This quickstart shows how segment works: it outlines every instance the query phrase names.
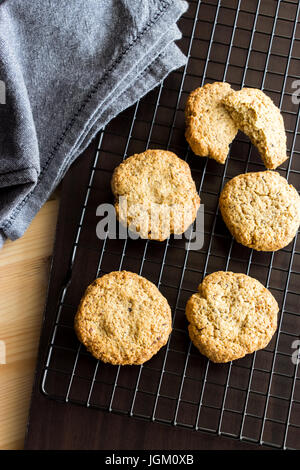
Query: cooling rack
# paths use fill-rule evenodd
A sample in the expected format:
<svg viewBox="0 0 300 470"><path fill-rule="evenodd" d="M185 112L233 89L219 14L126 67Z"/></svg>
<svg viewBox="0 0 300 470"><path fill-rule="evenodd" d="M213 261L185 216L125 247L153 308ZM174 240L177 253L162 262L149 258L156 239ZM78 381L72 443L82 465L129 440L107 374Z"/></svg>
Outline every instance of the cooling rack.
<svg viewBox="0 0 300 470"><path fill-rule="evenodd" d="M196 157L189 149L184 137L184 107L189 91L208 82L227 81L236 89L246 86L263 89L281 109L285 123L290 158L278 170L299 190L300 169L299 106L297 99L300 52L299 2L295 1L206 0L190 2L189 9L179 22L183 35L179 45L188 57L187 65L171 74L156 89L115 119L100 133L83 205L79 209L79 223L74 234L69 280L62 287L42 375L41 390L49 398L186 428L198 430L280 448L300 449L300 377L297 358L297 341L300 335L299 294L300 268L300 244L296 237L288 247L273 253L256 252L236 243L226 229L218 211L218 196L227 180L241 173L265 169L256 150L241 132L231 146L229 157L224 166L205 158ZM96 210L101 203L112 202L110 180L114 169L124 158L147 148L164 148L173 151L189 163L204 207L204 244L201 250L186 250L186 241L171 237L163 243L141 240L113 240L108 236L102 241L96 237L96 226L99 221ZM122 269L139 273L155 283L168 300L173 311L173 331L167 346L143 366L119 367L108 365L94 359L77 340L73 330L73 321L80 298L86 287L93 279L110 271ZM189 341L184 310L186 302L206 274L218 270L229 270L246 273L262 282L275 295L280 307L278 330L267 348L228 364L213 364L200 354Z"/></svg>

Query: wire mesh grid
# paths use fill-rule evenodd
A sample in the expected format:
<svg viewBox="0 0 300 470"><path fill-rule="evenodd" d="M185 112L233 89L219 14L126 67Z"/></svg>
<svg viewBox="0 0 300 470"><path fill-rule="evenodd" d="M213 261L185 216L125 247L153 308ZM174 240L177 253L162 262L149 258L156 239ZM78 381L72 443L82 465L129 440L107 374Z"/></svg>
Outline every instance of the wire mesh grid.
<svg viewBox="0 0 300 470"><path fill-rule="evenodd" d="M160 86L114 120L98 135L99 143L91 171L84 204L80 209L80 219L74 239L70 280L62 289L42 377L42 390L48 397L128 415L282 448L300 449L300 376L295 348L300 335L299 294L300 266L300 244L297 238L286 248L274 253L257 252L237 244L226 229L218 210L218 196L227 180L238 174L264 168L256 150L241 132L232 144L225 166L192 154L184 138L184 107L189 91L208 82L227 81L236 89L246 86L263 89L281 109L284 117L290 157L278 170L299 190L300 166L299 107L292 99L300 58L300 28L297 22L300 6L297 1L206 0L197 2L191 1L189 9L179 22L183 35L180 46L190 59L185 67L172 73ZM123 159L148 148L164 148L172 150L189 163L204 207L204 247L199 251L185 250L185 240L177 240L171 237L163 243L141 240L99 240L96 235L96 209L99 204L112 201L110 181L113 170ZM86 287L94 278L110 271L123 269L139 273L155 283L168 300L173 311L173 331L166 347L143 366L110 366L94 359L76 339L73 328L73 320L79 300ZM200 354L189 341L184 311L186 302L206 274L217 270L243 272L260 280L275 295L280 307L278 330L267 348L229 364L213 364Z"/></svg>

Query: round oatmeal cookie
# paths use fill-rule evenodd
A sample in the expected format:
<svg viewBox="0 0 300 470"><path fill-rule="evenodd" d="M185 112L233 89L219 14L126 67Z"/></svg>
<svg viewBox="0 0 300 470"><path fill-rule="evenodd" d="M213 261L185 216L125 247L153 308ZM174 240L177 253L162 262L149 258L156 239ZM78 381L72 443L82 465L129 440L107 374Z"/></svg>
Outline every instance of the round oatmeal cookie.
<svg viewBox="0 0 300 470"><path fill-rule="evenodd" d="M203 156L208 156L223 164L225 163L229 150L229 146L236 135L238 130L237 126L224 106L222 100L233 91L229 84L224 82L215 82L196 89L190 93L187 101L185 110L186 128L185 136L192 150L196 155Z"/></svg>
<svg viewBox="0 0 300 470"><path fill-rule="evenodd" d="M276 330L277 324L278 305L272 294L258 281L244 274L220 271L207 275L198 288L198 292L191 296L186 306L186 315L189 322L189 334L193 343L203 355L207 356L212 362L223 363L243 357L248 354L267 346Z"/></svg>
<svg viewBox="0 0 300 470"><path fill-rule="evenodd" d="M222 101L237 126L246 134L257 148L267 169L275 169L287 159L286 138L284 123L282 116L279 109L267 95L259 89L251 88L244 88L227 95Z"/></svg>
<svg viewBox="0 0 300 470"><path fill-rule="evenodd" d="M160 348L166 344L171 331L171 311L167 301L154 284L137 274L125 271L118 271L107 274L90 284L80 302L75 319L74 327L79 340L83 343L91 354L98 359L116 365L142 364L158 352Z"/></svg>
<svg viewBox="0 0 300 470"><path fill-rule="evenodd" d="M300 222L300 198L296 189L291 185L279 173L272 171L262 171L243 174L236 176L227 183L221 193L219 203L222 216L230 232L239 243L259 251L276 251L288 245L296 235Z"/></svg>
<svg viewBox="0 0 300 470"><path fill-rule="evenodd" d="M195 220L200 203L200 199L193 181L189 165L170 151L162 150L148 150L139 154L135 154L127 159L116 168L113 174L111 185L115 198L116 213L119 220L132 231L137 233L142 238L163 241L172 233L181 235Z"/></svg>

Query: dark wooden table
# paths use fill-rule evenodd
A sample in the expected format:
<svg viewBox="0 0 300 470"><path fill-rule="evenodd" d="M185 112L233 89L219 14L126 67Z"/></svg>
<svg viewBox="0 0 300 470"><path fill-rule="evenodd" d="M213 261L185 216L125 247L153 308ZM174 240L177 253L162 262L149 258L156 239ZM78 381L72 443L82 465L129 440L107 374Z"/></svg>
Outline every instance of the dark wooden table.
<svg viewBox="0 0 300 470"><path fill-rule="evenodd" d="M270 425L263 428L263 439L276 445L282 445L288 417L290 428L287 444L289 448L299 448L299 412L296 407L288 414L289 401L293 395L299 397L299 389L292 390L293 379L299 388L299 374L290 360L292 339L299 333L299 297L291 274L299 276L299 257L293 261L293 256L300 243L271 256L267 253L251 254L246 247L231 245L231 237L220 240L214 234L223 237L226 229L217 212L219 190L226 179L248 171L261 171L265 168L255 149L243 135L238 135L231 149L228 165L223 167L210 160L198 159L189 154L184 136L184 105L188 92L206 82L215 80L228 81L236 88L247 86L264 89L282 110L288 137L288 148L291 158L281 166L280 172L299 190L299 132L299 110L291 100L299 42L293 41L297 37L297 20L299 9L295 2L227 2L190 2L190 8L179 22L183 37L180 43L183 51L189 58L188 67L170 74L164 83L162 92L155 90L142 99L136 108L113 120L106 129L100 154L109 157L98 165L96 183L91 189L87 211L89 217L83 216L85 244L80 256L77 250L70 285L72 305L76 310L82 290L100 273L98 262L100 254L96 234L95 210L104 194L103 203L111 197L109 172L126 156L143 151L150 145L175 151L181 158L189 157L193 176L201 194L201 199L207 209L208 239L216 242L216 249L220 256L213 256L213 243L209 242L206 259L210 270L228 269L237 272L248 272L272 290L280 305L284 320L284 331L279 324L279 332L274 337L266 354L257 354L255 362L248 364L246 384L241 387L241 369L237 370L239 398L232 394L229 410L239 414L239 406L246 410L245 391L252 392L263 401L263 410L260 409L261 401L255 399L255 409L249 418L253 418L251 437L259 440L261 421L268 421ZM235 440L130 418L47 399L40 391L40 383L61 288L70 277L70 263L76 229L78 225L97 148L96 139L66 175L63 185L52 271L39 354L25 449L246 449L259 448ZM107 262L101 272L112 271L114 253L106 249ZM188 292L195 292L198 280L194 274L188 278ZM139 268L133 268L118 260L113 267L139 272ZM196 264L196 273L199 278L203 262L201 257ZM258 372L254 385L249 372L254 370ZM178 274L178 259L173 267L174 279ZM179 283L170 286L177 297ZM156 256L157 270L164 258ZM272 382L277 365L279 370L276 382ZM228 424L235 424L232 412ZM92 247L96 247L96 255L88 251ZM149 272L143 270L144 276L149 278ZM169 390L174 386L168 380ZM63 346L67 337L62 335ZM209 390L210 397L214 398L214 393ZM291 281L290 294L286 295ZM292 432L293 423L298 423ZM60 380L54 385L61 386ZM73 335L73 322L70 327Z"/></svg>
<svg viewBox="0 0 300 470"><path fill-rule="evenodd" d="M206 433L180 429L162 424L153 423L87 408L73 404L59 403L44 396L40 390L40 380L52 323L60 287L67 276L72 244L67 246L62 242L74 233L74 228L78 222L78 209L83 203L84 191L89 175L86 167L91 165L95 151L96 141L94 141L87 150L82 158L75 163L65 178L62 189L60 209L52 268L52 274L50 283L38 358L36 375L33 390L25 449L128 449L132 450L151 449L183 449L187 450L202 449L257 449L257 446L243 443L233 439L217 437Z"/></svg>

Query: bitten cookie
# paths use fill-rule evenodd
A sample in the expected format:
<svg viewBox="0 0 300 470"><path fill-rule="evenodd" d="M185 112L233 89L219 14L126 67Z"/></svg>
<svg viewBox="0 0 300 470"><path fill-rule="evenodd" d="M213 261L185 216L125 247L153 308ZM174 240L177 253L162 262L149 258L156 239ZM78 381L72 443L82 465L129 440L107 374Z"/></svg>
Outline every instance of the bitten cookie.
<svg viewBox="0 0 300 470"><path fill-rule="evenodd" d="M169 237L170 233L183 234L195 219L201 202L191 175L189 165L171 152L163 150L148 150L142 153L131 156L118 166L114 171L111 184L115 199L116 215L123 225L128 225L130 229L137 232L141 238L145 238L162 241Z"/></svg>
<svg viewBox="0 0 300 470"><path fill-rule="evenodd" d="M137 274L125 271L112 272L97 279L88 287L80 303L75 319L75 330L79 339L96 358L114 365L141 364L150 359L167 342L171 329L171 311L167 301L154 284Z"/></svg>
<svg viewBox="0 0 300 470"><path fill-rule="evenodd" d="M187 101L185 110L186 128L185 136L192 150L196 155L203 156L208 156L223 164L225 163L229 150L229 145L237 134L238 128L228 112L222 103L222 100L233 91L228 83L220 82L215 82L196 89L190 93Z"/></svg>
<svg viewBox="0 0 300 470"><path fill-rule="evenodd" d="M239 243L259 251L276 251L288 245L296 235L300 222L300 198L296 189L291 185L279 173L270 171L243 174L239 175L228 181L221 193L219 203L222 216L230 232Z"/></svg>
<svg viewBox="0 0 300 470"><path fill-rule="evenodd" d="M197 291L188 301L186 307L186 315L189 322L189 334L192 341L202 354L206 356L213 362L222 363L237 359L267 346L277 328L278 305L274 297L259 281L243 274L219 271L208 275L199 286Z"/></svg>
<svg viewBox="0 0 300 470"><path fill-rule="evenodd" d="M249 88L242 88L244 89L229 94L223 99L223 103L229 112L236 125L246 134L257 148L267 169L275 169L287 159L286 137L283 119L280 111L269 97L259 89Z"/></svg>

